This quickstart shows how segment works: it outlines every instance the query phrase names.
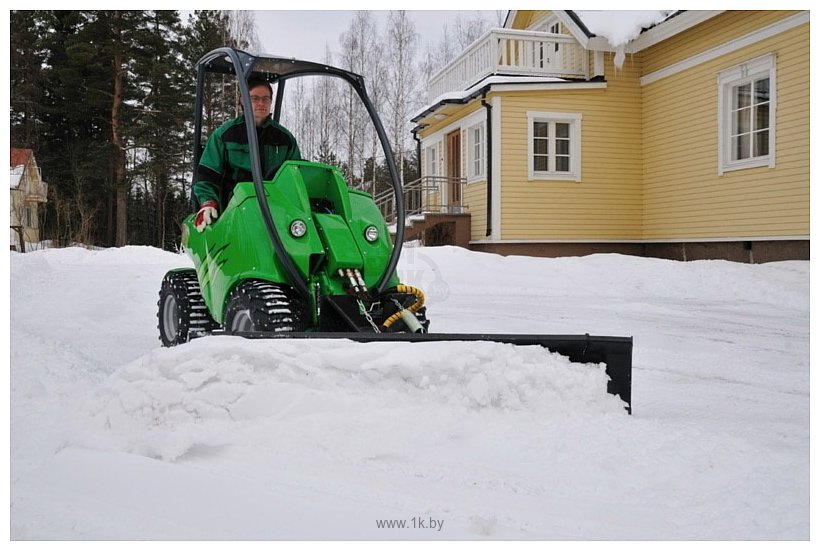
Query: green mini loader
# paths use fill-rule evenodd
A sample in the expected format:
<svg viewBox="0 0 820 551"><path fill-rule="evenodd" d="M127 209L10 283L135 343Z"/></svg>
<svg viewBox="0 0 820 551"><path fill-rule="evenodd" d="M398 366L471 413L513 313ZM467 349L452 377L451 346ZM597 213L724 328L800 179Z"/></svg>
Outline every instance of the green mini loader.
<svg viewBox="0 0 820 551"><path fill-rule="evenodd" d="M195 269L176 269L166 273L160 290L158 315L160 339L164 346L174 346L199 336L229 334L248 338L347 339L362 342L387 341L491 341L521 345L537 345L567 356L572 362L603 363L609 377L608 392L619 396L631 413L632 338L582 335L531 335L430 333L423 291L399 281L396 270L404 238L405 208L395 163L383 126L366 92L362 76L323 64L249 54L232 48L219 48L203 56L198 63L194 139L194 173L202 150L203 93L206 73L236 76L244 112L253 112L247 82L251 76L263 78L276 87L273 119L279 121L286 81L305 76L332 76L346 81L356 92L370 116L383 148L394 194L397 219L394 241L372 195L349 188L337 167L307 161L287 161L273 174L262 174L254 117L246 117L253 181L238 183L219 218L202 232L195 230L193 213L182 222L182 248L192 257Z"/></svg>

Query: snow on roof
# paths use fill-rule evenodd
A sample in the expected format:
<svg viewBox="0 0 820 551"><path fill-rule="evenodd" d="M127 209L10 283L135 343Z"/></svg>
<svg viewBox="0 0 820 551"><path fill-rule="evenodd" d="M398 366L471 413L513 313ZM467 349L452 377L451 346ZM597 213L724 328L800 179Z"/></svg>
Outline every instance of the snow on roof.
<svg viewBox="0 0 820 551"><path fill-rule="evenodd" d="M592 34L606 38L614 48L621 46L638 37L642 30L662 22L675 12L675 10L597 10L593 11L573 11Z"/></svg>
<svg viewBox="0 0 820 551"><path fill-rule="evenodd" d="M19 187L20 181L24 172L25 165L19 165L11 168L10 173L10 189L18 189Z"/></svg>
<svg viewBox="0 0 820 551"><path fill-rule="evenodd" d="M414 113L411 117L411 121L421 116L427 111L437 106L441 103L455 103L464 101L486 86L494 84L519 83L548 83L575 82L567 79L555 77L495 75L491 75L481 80L466 90L454 90L440 95L425 106Z"/></svg>

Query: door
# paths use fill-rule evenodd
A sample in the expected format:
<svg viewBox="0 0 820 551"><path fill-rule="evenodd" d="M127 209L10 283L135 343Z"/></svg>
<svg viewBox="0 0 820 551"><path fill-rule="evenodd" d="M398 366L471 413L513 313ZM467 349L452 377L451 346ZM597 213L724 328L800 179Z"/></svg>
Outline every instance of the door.
<svg viewBox="0 0 820 551"><path fill-rule="evenodd" d="M446 173L448 185L448 203L450 213L456 211L453 207L460 207L462 202L461 191L461 134L460 130L456 130L447 135L447 173Z"/></svg>

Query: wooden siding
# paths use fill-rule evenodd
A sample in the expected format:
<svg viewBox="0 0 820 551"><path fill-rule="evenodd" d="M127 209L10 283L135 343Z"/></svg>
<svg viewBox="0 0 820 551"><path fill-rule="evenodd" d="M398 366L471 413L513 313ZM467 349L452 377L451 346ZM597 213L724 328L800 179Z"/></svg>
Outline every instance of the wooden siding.
<svg viewBox="0 0 820 551"><path fill-rule="evenodd" d="M653 72L673 64L687 59L699 53L719 46L782 20L800 12L792 11L749 11L734 10L727 11L700 24L685 32L679 34L649 48L642 52L644 58L643 69L645 74Z"/></svg>
<svg viewBox="0 0 820 551"><path fill-rule="evenodd" d="M644 239L755 238L809 235L809 25L803 25L763 41L644 86L644 190L643 235ZM718 176L718 72L772 52L776 52L776 137L775 166L728 171ZM744 35L783 17L782 11L726 14L640 54L652 59L652 70L686 59L681 52L692 55L724 43L726 39Z"/></svg>
<svg viewBox="0 0 820 551"><path fill-rule="evenodd" d="M512 29L526 30L534 23L550 13L550 10L518 10L516 15L512 23Z"/></svg>
<svg viewBox="0 0 820 551"><path fill-rule="evenodd" d="M508 92L502 95L501 163L501 238L505 240L590 240L637 239L641 238L642 206L642 185L641 89L638 83L641 67L638 59L629 60L621 70L615 70L612 61L613 54L606 54L607 87L603 89ZM582 151L581 181L549 180L528 180L528 111L581 113Z"/></svg>
<svg viewBox="0 0 820 551"><path fill-rule="evenodd" d="M487 238L486 234L487 220L487 192L486 181L476 181L466 185L464 189L464 204L468 207L468 211L471 216L471 240L482 240Z"/></svg>

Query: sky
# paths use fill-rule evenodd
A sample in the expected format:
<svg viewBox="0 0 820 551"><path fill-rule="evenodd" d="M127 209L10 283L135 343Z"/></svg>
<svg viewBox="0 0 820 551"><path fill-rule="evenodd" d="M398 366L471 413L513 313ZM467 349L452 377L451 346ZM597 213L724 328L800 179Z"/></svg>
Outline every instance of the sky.
<svg viewBox="0 0 820 551"><path fill-rule="evenodd" d="M310 61L324 61L326 43L334 53L339 50L340 35L346 31L355 12L350 10L321 10L303 11L281 10L256 10L257 29L263 48L263 53L299 58ZM481 13L496 26L496 12L487 10L479 12L475 10L443 10L435 11L409 10L408 13L414 22L420 36L419 51L424 51L426 45L435 46L442 36L444 24L452 25L459 15L464 19L473 19L477 13ZM377 21L382 30L389 12L385 10L371 10Z"/></svg>

